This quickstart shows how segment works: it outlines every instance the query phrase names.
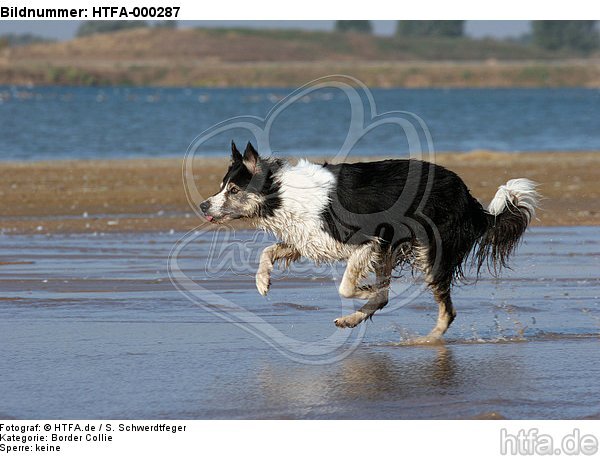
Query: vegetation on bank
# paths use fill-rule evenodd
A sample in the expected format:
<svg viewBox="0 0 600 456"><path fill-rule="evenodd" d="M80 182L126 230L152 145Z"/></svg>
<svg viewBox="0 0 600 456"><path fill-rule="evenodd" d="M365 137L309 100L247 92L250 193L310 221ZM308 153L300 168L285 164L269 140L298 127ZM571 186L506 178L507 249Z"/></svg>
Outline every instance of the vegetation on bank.
<svg viewBox="0 0 600 456"><path fill-rule="evenodd" d="M0 84L109 86L113 85L132 86L251 87L297 87L317 78L332 74L343 74L352 76L371 87L405 87L414 88L439 87L600 87L600 64L591 65L585 62L550 63L544 62L473 64L461 63L435 64L415 62L405 64L360 62L356 63L334 63L310 62L281 65L276 63L253 63L240 66L233 64L218 64L189 66L184 64L170 65L123 64L110 68L91 66L87 67L63 65L28 65L8 68L0 65Z"/></svg>
<svg viewBox="0 0 600 456"><path fill-rule="evenodd" d="M296 30L219 29L177 29L155 25L119 31L99 32L64 42L38 43L21 46L6 46L0 53L0 84L137 85L198 86L295 86L328 74L341 73L353 76L374 87L515 87L600 86L600 64L597 58L583 58L581 54L565 48L550 50L540 46L488 39L477 40L447 35L456 33L456 27L430 25L419 30L405 31L393 37L377 37L354 30L327 32L312 32Z"/></svg>
<svg viewBox="0 0 600 456"><path fill-rule="evenodd" d="M19 34L15 33L8 33L0 35L0 50L10 47L27 45L37 43L50 42L54 40L52 40L30 33L23 33Z"/></svg>
<svg viewBox="0 0 600 456"><path fill-rule="evenodd" d="M531 21L532 31L510 40L526 46L535 45L548 50L558 50L562 49L580 54L588 54L600 48L600 34L597 27L597 21L593 20L538 20ZM465 20L401 20L397 21L396 34L401 37L433 37L458 38L465 37ZM371 21L355 20L336 21L335 31L343 32L372 33Z"/></svg>
<svg viewBox="0 0 600 456"><path fill-rule="evenodd" d="M568 49L583 53L589 53L597 50L600 46L600 35L596 26L597 21L593 20L570 20L566 21L532 21L532 41L542 48L551 50Z"/></svg>
<svg viewBox="0 0 600 456"><path fill-rule="evenodd" d="M428 37L432 36L453 38L464 37L464 26L465 21L461 20L424 20L420 21L398 21L396 32L397 35L405 37Z"/></svg>
<svg viewBox="0 0 600 456"><path fill-rule="evenodd" d="M167 20L155 22L151 26L147 21L133 20L105 20L101 21L84 21L78 28L76 34L77 37L82 37L97 34L110 33L118 31L129 30L139 28L147 28L152 26L159 28L177 28L177 21L173 20Z"/></svg>

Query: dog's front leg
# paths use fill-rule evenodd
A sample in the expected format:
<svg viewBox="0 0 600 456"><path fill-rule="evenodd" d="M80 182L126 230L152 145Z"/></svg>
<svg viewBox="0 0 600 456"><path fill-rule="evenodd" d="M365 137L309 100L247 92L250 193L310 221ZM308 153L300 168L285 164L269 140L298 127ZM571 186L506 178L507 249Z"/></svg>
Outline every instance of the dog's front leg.
<svg viewBox="0 0 600 456"><path fill-rule="evenodd" d="M266 296L270 286L270 278L275 262L279 260L286 260L286 267L290 263L297 260L300 256L297 250L285 243L276 243L264 249L260 256L259 265L256 275L256 287L261 295Z"/></svg>

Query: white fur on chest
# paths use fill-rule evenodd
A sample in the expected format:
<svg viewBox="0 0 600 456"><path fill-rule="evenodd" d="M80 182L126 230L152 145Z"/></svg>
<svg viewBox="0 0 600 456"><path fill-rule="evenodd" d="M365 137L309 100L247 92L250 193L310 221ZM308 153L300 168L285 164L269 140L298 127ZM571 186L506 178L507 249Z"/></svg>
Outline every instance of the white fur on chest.
<svg viewBox="0 0 600 456"><path fill-rule="evenodd" d="M272 232L284 242L295 247L302 256L318 262L327 262L347 259L357 246L344 244L331 237L323 228L323 220L321 215L329 203L329 193L335 189L336 179L332 173L321 165L311 163L305 160L301 160L296 166L286 165L274 176L280 185L280 195L282 202L282 206L276 210L274 216L259 221L262 227Z"/></svg>

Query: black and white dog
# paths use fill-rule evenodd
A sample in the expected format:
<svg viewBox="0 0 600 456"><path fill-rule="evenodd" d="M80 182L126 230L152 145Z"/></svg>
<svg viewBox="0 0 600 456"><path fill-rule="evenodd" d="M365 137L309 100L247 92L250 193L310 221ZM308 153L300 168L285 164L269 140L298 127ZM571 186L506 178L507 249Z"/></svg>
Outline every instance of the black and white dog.
<svg viewBox="0 0 600 456"><path fill-rule="evenodd" d="M422 273L439 306L439 320L427 338L438 339L444 334L456 316L450 295L452 284L462 277L464 264L471 256L478 275L484 263L495 272L506 264L534 214L538 200L535 183L527 179L514 179L501 186L486 211L472 195L460 177L441 166L419 160L392 160L347 164L315 164L301 159L296 165L277 158L262 158L249 142L243 156L232 142L232 162L222 182L220 191L199 205L207 220L215 223L242 218L252 219L258 226L271 232L282 240L262 251L256 278L257 290L266 296L274 263L282 260L286 265L302 257L318 262L346 261L347 265L339 289L341 297L367 300L366 304L354 313L334 320L337 327L355 327L387 304L393 268L408 265ZM375 273L375 284L366 285L361 283L371 273Z"/></svg>

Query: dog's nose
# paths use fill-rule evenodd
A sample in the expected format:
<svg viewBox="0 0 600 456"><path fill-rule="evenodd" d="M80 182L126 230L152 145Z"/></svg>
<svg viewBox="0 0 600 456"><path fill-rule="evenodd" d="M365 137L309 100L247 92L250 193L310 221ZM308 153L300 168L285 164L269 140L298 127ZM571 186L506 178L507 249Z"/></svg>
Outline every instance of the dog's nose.
<svg viewBox="0 0 600 456"><path fill-rule="evenodd" d="M203 201L199 206L201 210L204 214L206 214L210 207L210 202L206 201Z"/></svg>

